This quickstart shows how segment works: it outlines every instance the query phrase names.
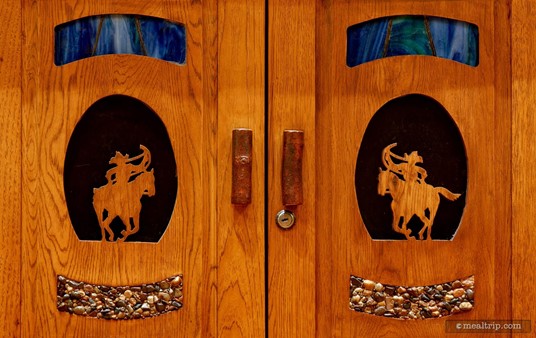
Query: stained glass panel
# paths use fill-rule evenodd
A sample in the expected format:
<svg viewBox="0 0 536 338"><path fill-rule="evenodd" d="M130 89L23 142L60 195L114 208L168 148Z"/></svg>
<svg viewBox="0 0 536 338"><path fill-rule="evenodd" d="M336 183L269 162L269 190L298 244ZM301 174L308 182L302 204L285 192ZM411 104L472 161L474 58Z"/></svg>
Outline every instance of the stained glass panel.
<svg viewBox="0 0 536 338"><path fill-rule="evenodd" d="M474 67L478 65L478 27L470 23L446 18L422 16L395 16L376 19L350 26L347 31L347 66L352 67L381 58L406 55L424 55L444 58L469 65Z"/></svg>
<svg viewBox="0 0 536 338"><path fill-rule="evenodd" d="M184 25L153 17L130 15L102 15L83 18L65 23L55 28L55 64L59 66L89 57L113 54L130 54L147 56L178 64L184 64L186 59L186 34Z"/></svg>

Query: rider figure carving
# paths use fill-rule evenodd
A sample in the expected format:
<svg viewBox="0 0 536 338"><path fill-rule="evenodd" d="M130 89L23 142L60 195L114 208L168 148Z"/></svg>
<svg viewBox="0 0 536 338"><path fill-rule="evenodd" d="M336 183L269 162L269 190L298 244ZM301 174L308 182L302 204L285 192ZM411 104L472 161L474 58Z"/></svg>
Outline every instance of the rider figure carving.
<svg viewBox="0 0 536 338"><path fill-rule="evenodd" d="M106 173L106 177L109 184L121 186L126 186L131 178L145 171L151 159L147 157L149 153L147 148L143 146L139 146L143 151L143 153L130 159L128 154L124 155L117 150L115 156L110 159L109 164L115 164L116 166L110 169ZM141 163L137 165L130 163L141 158L144 157Z"/></svg>
<svg viewBox="0 0 536 338"><path fill-rule="evenodd" d="M406 182L410 184L416 183L423 184L426 177L427 177L427 173L425 169L417 165L417 163L423 163L423 158L419 155L417 151L414 151L409 154L405 153L403 157L396 155L389 150L398 144L394 143L389 146L385 149L384 156L385 161L389 164L388 169L398 174L401 174ZM392 161L390 157L403 161L401 163L397 164Z"/></svg>

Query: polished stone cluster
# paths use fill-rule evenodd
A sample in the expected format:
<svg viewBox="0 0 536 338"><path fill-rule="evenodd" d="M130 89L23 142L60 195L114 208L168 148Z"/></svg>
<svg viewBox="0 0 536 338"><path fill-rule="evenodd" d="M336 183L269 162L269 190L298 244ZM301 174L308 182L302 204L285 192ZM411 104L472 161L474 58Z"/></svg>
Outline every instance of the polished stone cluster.
<svg viewBox="0 0 536 338"><path fill-rule="evenodd" d="M474 304L474 276L441 284L409 287L405 286L386 285L354 276L350 278L350 309L379 316L403 319L420 319L437 318L471 310Z"/></svg>
<svg viewBox="0 0 536 338"><path fill-rule="evenodd" d="M133 286L120 286L116 287L90 284L69 279L63 276L57 276L57 306L59 311L66 312L82 316L105 319L139 319L152 317L182 308L183 304L183 286L182 275L177 275L156 283Z"/></svg>

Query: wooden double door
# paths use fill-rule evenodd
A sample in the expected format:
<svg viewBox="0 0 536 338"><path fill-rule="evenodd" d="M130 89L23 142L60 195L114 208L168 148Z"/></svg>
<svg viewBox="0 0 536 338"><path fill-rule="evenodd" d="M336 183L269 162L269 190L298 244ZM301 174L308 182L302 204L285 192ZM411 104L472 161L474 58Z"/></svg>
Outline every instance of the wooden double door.
<svg viewBox="0 0 536 338"><path fill-rule="evenodd" d="M0 34L4 46L0 63L2 147L1 180L1 317L4 336L147 337L434 337L445 336L460 321L532 320L531 251L534 247L531 233L532 148L531 77L536 69L531 59L530 14L536 10L529 1L280 1L140 1L3 1L0 17L9 23ZM354 67L349 57L352 26L385 17L388 35L393 36L400 15L421 21L430 41L430 17L457 20L476 26L477 63L469 65L439 57L437 45L430 56L388 56L391 46L383 40L377 59ZM145 18L161 18L181 24L184 58L171 63L146 56L164 55L151 46ZM117 239L136 224L133 210L107 234L98 216L112 217L113 192L103 197L106 213L97 211L99 186L125 189L134 206L139 202L139 232L123 242ZM122 37L106 25L105 16L130 15L141 51L99 53L98 40L108 38L120 45ZM88 31L98 37L80 61L64 62L59 51L62 36L78 43ZM457 197L441 197L434 210L429 197L397 198L396 185L450 189ZM247 156L236 158L233 135L233 129L251 129ZM79 22L80 35L62 35L61 26L79 19L97 17L92 29ZM285 131L303 131L303 141L296 153L287 154ZM134 198L129 187L150 171L155 179ZM286 230L273 220L282 209L295 215L295 224ZM288 180L302 198L285 204L283 197ZM247 200L237 203L230 197L244 188ZM382 192L378 170L390 175ZM246 177L252 186L236 187ZM419 233L429 220L432 231ZM397 204L409 204L404 215ZM160 31L175 34L168 26ZM131 168L121 175L117 168ZM158 228L155 235L145 229Z"/></svg>

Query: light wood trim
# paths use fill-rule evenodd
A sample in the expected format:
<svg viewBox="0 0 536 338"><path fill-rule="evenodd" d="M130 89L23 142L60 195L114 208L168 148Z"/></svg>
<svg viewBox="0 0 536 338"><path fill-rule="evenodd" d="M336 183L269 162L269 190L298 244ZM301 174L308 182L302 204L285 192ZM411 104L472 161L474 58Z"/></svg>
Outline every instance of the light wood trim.
<svg viewBox="0 0 536 338"><path fill-rule="evenodd" d="M536 210L534 194L536 187L536 172L534 162L536 155L536 135L534 131L536 124L535 108L536 104L536 61L534 53L536 46L536 40L533 35L534 29L534 18L536 14L536 3L530 0L513 0L512 7L512 109L513 114L512 125L512 200L512 289L513 304L512 317L516 319L531 320L533 333L535 331L534 322L536 318L536 308L531 301L536 295L533 285L536 275L535 269L536 263L536 257L533 253L536 248L536 234L534 230L534 221L536 217ZM527 335L519 334L514 337L522 337Z"/></svg>
<svg viewBox="0 0 536 338"><path fill-rule="evenodd" d="M269 124L268 205L267 222L269 247L268 252L268 313L269 335L275 337L315 337L315 296L316 288L315 265L315 87L315 1L303 0L290 2L283 0L269 1L268 16L268 108ZM290 230L282 230L275 223L275 214L284 207L282 203L281 174L283 151L283 132L286 129L304 130L303 169L303 204L289 209L294 211L297 219L295 224Z"/></svg>
<svg viewBox="0 0 536 338"><path fill-rule="evenodd" d="M23 220L23 284L39 292L23 292L22 297L22 312L33 315L22 318L23 336L55 336L58 332L66 336L103 336L160 337L172 333L179 337L216 337L217 326L212 325L216 306L213 300L215 279L212 270L217 264L214 256L206 253L215 252L215 219L214 204L207 194L214 188L209 185L216 181L215 172L203 164L211 161L206 154L214 154L215 144L204 138L214 115L215 61L206 60L215 54L205 54L205 49L214 48L215 29L203 26L203 17L214 18L208 3L157 0L151 2L136 0L81 1L69 0L23 0L23 30L25 38L23 48L23 169L24 173ZM82 242L78 240L70 224L63 193L62 179L64 158L70 135L80 117L89 106L99 99L110 94L126 94L140 99L157 112L168 130L177 161L183 165L177 171L179 183L176 207L168 227L159 243L128 243ZM183 23L187 26L187 61L183 67L151 58L128 55L114 55L86 59L60 67L53 65L54 26L81 17L104 13L130 13L160 17ZM55 307L56 273L75 279L98 284L129 285L155 281L178 273L184 274L184 306L181 310L144 321L128 321L116 322L91 320L58 312Z"/></svg>
<svg viewBox="0 0 536 338"><path fill-rule="evenodd" d="M265 316L264 269L264 141L264 0L248 0L246 1L218 1L218 100L217 145L218 184L216 188L218 217L216 225L218 233L217 249L218 261L218 337L263 337ZM252 161L252 185L251 204L244 206L233 205L230 200L232 185L232 131L235 127L251 129L253 134Z"/></svg>
<svg viewBox="0 0 536 338"><path fill-rule="evenodd" d="M2 193L0 197L0 290L2 297L0 297L0 336L20 337L20 314L21 241L21 221L20 217L21 201L21 56L21 5L19 0L8 0L0 2L0 20L3 24L0 40L0 129L3 133L0 137L0 151L2 155L0 170L0 189Z"/></svg>
<svg viewBox="0 0 536 338"><path fill-rule="evenodd" d="M511 116L509 90L510 77L509 58L509 1L378 1L321 1L317 3L317 116L317 156L317 173L317 227L316 255L325 259L317 258L317 335L323 337L386 336L441 336L445 331L445 318L427 321L426 325L397 321L371 316L366 319L347 309L349 273L390 284L432 284L475 274L475 307L469 313L458 315L458 319L511 318L510 261L511 244L510 209L510 186ZM468 184L467 201L461 225L453 241L375 241L370 239L359 213L354 192L355 162L361 138L371 117L386 102L393 98L412 93L424 94L434 98L446 108L458 125L466 146L468 165ZM386 58L346 70L345 65L346 30L349 25L375 18L401 14L416 14L448 17L477 24L480 31L480 65L475 68L438 58L414 57ZM334 176L344 183L327 185ZM325 224L337 224L330 228Z"/></svg>

